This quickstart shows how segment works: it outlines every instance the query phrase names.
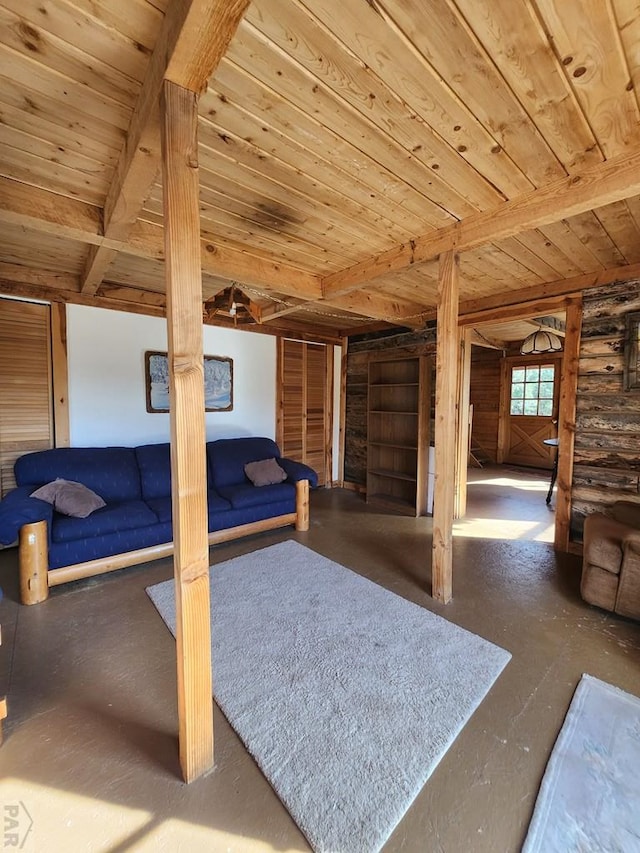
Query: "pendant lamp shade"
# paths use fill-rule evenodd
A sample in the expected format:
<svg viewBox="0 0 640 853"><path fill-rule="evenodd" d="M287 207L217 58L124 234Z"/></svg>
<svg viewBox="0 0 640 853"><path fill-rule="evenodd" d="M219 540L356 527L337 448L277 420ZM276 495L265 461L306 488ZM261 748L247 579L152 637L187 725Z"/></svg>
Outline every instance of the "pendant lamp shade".
<svg viewBox="0 0 640 853"><path fill-rule="evenodd" d="M523 342L520 349L520 353L524 355L535 354L540 354L561 351L563 347L560 338L556 335L544 329L538 329L527 337Z"/></svg>

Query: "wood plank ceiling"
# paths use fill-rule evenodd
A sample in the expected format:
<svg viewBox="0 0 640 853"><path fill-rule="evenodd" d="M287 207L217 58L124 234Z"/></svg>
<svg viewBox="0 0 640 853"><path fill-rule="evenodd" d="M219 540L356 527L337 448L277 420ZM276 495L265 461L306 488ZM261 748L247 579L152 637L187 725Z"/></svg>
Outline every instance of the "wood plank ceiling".
<svg viewBox="0 0 640 853"><path fill-rule="evenodd" d="M437 298L438 253L451 248L461 251L461 311L578 290L591 284L640 274L640 8L635 0L283 0L235 1L239 24L199 103L200 197L204 302L234 283L250 298L261 328L330 336L353 333L379 321L418 328L433 316ZM164 314L164 288L161 187L155 82L179 64L184 21L191 25L223 0L0 0L0 292ZM234 324L217 314L209 322Z"/></svg>

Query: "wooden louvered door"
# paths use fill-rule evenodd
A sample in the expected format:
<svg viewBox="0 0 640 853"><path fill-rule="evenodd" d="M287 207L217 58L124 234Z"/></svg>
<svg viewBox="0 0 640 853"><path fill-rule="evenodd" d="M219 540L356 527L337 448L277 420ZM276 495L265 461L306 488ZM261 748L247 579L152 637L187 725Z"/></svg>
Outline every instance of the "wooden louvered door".
<svg viewBox="0 0 640 853"><path fill-rule="evenodd" d="M278 346L278 408L277 439L282 455L306 463L317 471L320 485L331 484L331 450L332 348L323 345L285 339L280 339Z"/></svg>
<svg viewBox="0 0 640 853"><path fill-rule="evenodd" d="M52 447L54 443L52 407L52 387L50 306L5 299L0 299L0 496L4 495L15 486L13 467L16 458L26 453Z"/></svg>

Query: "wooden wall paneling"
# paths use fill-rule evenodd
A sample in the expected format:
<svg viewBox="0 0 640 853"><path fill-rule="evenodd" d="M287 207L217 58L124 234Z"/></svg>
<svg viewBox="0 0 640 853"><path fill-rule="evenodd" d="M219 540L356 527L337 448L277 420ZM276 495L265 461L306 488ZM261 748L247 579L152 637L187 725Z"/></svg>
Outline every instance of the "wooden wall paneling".
<svg viewBox="0 0 640 853"><path fill-rule="evenodd" d="M455 470L456 450L455 435L458 356L458 332L459 258L452 252L447 252L440 257L440 276L438 288L437 345L436 356L435 467L432 557L432 596L443 603L447 603L452 598L454 490L454 479L450 474Z"/></svg>
<svg viewBox="0 0 640 853"><path fill-rule="evenodd" d="M456 480L454 500L454 518L461 518L466 514L467 496L467 474L469 459L471 357L471 329L459 327L458 332L459 337L458 346L458 386L457 403L458 411L456 445Z"/></svg>
<svg viewBox="0 0 640 853"><path fill-rule="evenodd" d="M48 305L0 298L0 494L4 494L15 486L13 467L15 460L23 454L52 447L54 434L52 417L51 386L50 312Z"/></svg>
<svg viewBox="0 0 640 853"><path fill-rule="evenodd" d="M473 346L472 351L470 389L470 401L473 406L472 435L471 450L480 463L487 462L496 462L498 447L498 429L500 408L501 366L501 352L483 347Z"/></svg>
<svg viewBox="0 0 640 853"><path fill-rule="evenodd" d="M66 315L66 304L53 302L50 307L51 316L52 388L55 447L69 447L70 441L68 374L67 328Z"/></svg>
<svg viewBox="0 0 640 853"><path fill-rule="evenodd" d="M498 427L496 457L497 464L503 464L509 448L510 414L510 382L511 372L510 365L506 358L502 358L500 366L499 402L498 419Z"/></svg>
<svg viewBox="0 0 640 853"><path fill-rule="evenodd" d="M162 102L162 145L167 291L167 313L171 408L170 412L172 493L176 606L176 632L180 763L185 781L193 781L213 766L213 722L208 541L202 327L202 302L197 153L197 96L173 83L164 82Z"/></svg>

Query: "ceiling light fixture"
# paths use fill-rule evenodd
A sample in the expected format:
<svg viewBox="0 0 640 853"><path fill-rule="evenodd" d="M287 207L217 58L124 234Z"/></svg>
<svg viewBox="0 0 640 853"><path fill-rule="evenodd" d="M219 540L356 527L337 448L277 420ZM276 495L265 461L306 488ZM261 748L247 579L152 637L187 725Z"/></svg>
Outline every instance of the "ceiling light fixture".
<svg viewBox="0 0 640 853"><path fill-rule="evenodd" d="M562 342L558 336L543 328L539 328L524 340L520 348L520 354L525 355L540 354L561 351L563 348Z"/></svg>

